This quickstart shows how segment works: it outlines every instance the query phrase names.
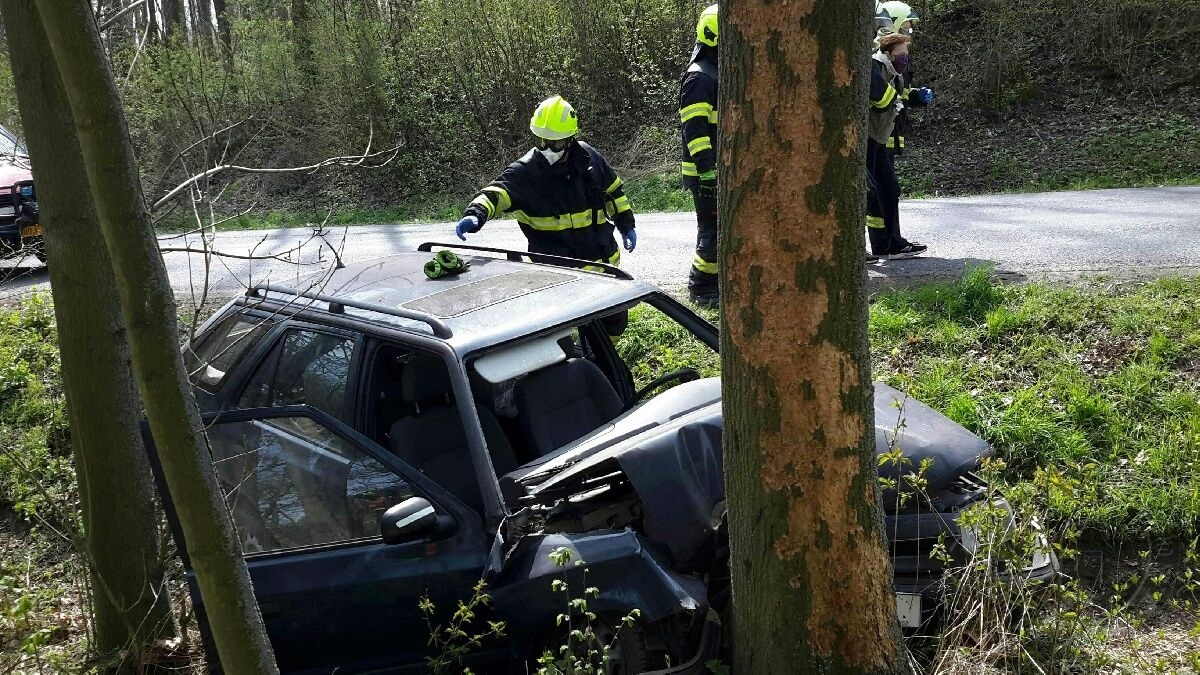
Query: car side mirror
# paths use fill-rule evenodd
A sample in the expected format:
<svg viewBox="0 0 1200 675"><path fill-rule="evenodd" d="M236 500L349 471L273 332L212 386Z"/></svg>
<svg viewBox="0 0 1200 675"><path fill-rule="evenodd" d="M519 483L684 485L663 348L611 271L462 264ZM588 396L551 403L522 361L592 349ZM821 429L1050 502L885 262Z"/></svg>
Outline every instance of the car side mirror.
<svg viewBox="0 0 1200 675"><path fill-rule="evenodd" d="M452 528L453 519L438 514L434 507L423 497L410 497L399 504L388 509L380 518L380 531L385 544L392 545L411 542L443 533Z"/></svg>

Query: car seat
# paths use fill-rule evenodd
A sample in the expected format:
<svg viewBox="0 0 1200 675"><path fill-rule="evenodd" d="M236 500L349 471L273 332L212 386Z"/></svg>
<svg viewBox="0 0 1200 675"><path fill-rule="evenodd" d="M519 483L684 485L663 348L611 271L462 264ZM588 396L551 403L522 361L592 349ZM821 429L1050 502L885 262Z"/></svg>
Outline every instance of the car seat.
<svg viewBox="0 0 1200 675"><path fill-rule="evenodd" d="M586 359L572 358L532 373L518 381L515 390L515 401L520 414L520 425L525 446L537 457L543 456L592 432L614 419L621 413L623 406L617 392L598 366Z"/></svg>
<svg viewBox="0 0 1200 675"><path fill-rule="evenodd" d="M401 376L401 396L417 411L394 423L389 434L393 452L403 460L423 473L436 483L476 510L481 510L482 500L471 461L468 441L457 406L453 404L452 386L446 364L438 358L422 356L415 358L407 364ZM518 463L511 446L495 418L490 412L477 406L477 410L484 436L497 476L516 469Z"/></svg>

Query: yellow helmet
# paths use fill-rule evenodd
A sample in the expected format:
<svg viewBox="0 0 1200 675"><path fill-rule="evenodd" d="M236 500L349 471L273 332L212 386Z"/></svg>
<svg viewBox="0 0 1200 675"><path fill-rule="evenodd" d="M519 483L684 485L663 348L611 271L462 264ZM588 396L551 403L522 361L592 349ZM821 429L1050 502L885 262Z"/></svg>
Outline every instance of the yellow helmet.
<svg viewBox="0 0 1200 675"><path fill-rule="evenodd" d="M703 11L697 24L697 42L712 47L717 47L718 35L718 4L713 4Z"/></svg>
<svg viewBox="0 0 1200 675"><path fill-rule="evenodd" d="M569 138L578 134L579 128L577 116L573 107L559 95L555 95L541 102L535 110L530 121L530 130L534 135L547 140L559 140Z"/></svg>

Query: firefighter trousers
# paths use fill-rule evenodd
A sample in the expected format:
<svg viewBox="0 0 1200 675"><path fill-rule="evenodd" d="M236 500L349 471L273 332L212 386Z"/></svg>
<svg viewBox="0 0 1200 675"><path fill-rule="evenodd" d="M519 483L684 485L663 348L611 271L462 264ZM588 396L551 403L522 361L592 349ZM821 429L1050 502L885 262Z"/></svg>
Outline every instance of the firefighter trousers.
<svg viewBox="0 0 1200 675"><path fill-rule="evenodd" d="M699 185L692 185L691 189L697 217L697 242L695 255L689 274L688 288L691 294L697 296L710 296L717 295L719 291L718 278L718 226L717 203L715 195L705 194Z"/></svg>
<svg viewBox="0 0 1200 675"><path fill-rule="evenodd" d="M893 153L883 144L868 139L867 156L868 195L867 212L867 227L872 253L876 255L883 255L898 252L910 243L900 234L899 219L899 201L901 190L895 170Z"/></svg>

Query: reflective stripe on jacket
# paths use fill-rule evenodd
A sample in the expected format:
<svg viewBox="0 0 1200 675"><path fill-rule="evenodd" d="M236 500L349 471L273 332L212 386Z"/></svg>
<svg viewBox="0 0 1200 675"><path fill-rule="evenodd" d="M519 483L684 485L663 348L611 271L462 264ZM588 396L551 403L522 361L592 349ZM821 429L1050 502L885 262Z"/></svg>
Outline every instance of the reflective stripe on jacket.
<svg viewBox="0 0 1200 675"><path fill-rule="evenodd" d="M681 148L682 152L681 170L684 183L689 187L697 183L700 174L715 169L719 127L718 120L717 98L718 92L717 65L702 54L689 65L682 77L680 95Z"/></svg>
<svg viewBox="0 0 1200 675"><path fill-rule="evenodd" d="M867 130L869 138L880 144L886 144L893 132L898 114L904 107L901 95L904 87L903 80L896 72L885 54L877 50L872 58L872 65L869 95L869 110Z"/></svg>
<svg viewBox="0 0 1200 675"><path fill-rule="evenodd" d="M499 177L481 190L465 211L465 215L475 215L481 224L501 213L509 213L517 220L528 241L530 251L594 261L619 260L619 250L614 235L614 226L623 233L635 228L635 220L631 205L623 189L622 181L600 153L586 143L578 142L571 146L566 157L551 166L538 150L531 150L506 168Z"/></svg>

